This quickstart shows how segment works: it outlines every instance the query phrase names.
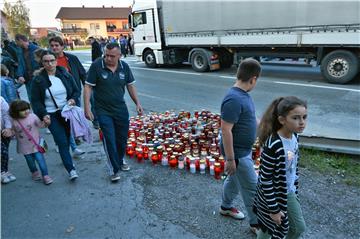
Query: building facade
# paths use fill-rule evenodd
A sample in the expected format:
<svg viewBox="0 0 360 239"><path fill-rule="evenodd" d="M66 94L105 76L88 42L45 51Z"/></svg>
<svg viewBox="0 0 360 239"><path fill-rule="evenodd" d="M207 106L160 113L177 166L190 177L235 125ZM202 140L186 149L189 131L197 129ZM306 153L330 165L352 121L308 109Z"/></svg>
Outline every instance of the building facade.
<svg viewBox="0 0 360 239"><path fill-rule="evenodd" d="M130 31L128 24L128 16L131 12L131 8L119 8L111 7L107 8L103 6L102 8L88 8L84 6L80 8L61 7L56 17L61 23L61 32L66 39L74 41L84 41L90 37L101 38L108 38L112 37L116 38L121 35L128 35Z"/></svg>

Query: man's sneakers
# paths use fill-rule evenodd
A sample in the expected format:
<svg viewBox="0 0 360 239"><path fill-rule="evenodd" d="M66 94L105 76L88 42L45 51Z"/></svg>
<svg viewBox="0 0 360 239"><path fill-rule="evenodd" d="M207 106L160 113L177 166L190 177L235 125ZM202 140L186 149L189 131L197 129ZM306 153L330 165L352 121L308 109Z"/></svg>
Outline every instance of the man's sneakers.
<svg viewBox="0 0 360 239"><path fill-rule="evenodd" d="M74 158L79 157L84 154L86 153L82 150L77 148L73 151L73 156Z"/></svg>
<svg viewBox="0 0 360 239"><path fill-rule="evenodd" d="M244 219L245 217L243 213L237 209L233 207L229 208L226 208L221 206L220 210L219 211L220 214L224 216L229 216L235 219L240 220Z"/></svg>
<svg viewBox="0 0 360 239"><path fill-rule="evenodd" d="M121 166L120 169L123 171L129 171L130 169L130 167L128 166L129 165L124 162Z"/></svg>
<svg viewBox="0 0 360 239"><path fill-rule="evenodd" d="M120 177L118 173L116 173L110 176L111 183L112 182L116 182L121 179L120 178Z"/></svg>
<svg viewBox="0 0 360 239"><path fill-rule="evenodd" d="M69 178L70 180L74 180L79 177L75 169L71 170L69 174Z"/></svg>
<svg viewBox="0 0 360 239"><path fill-rule="evenodd" d="M256 235L258 235L258 233L259 233L261 229L258 227L254 226L250 226L250 231Z"/></svg>

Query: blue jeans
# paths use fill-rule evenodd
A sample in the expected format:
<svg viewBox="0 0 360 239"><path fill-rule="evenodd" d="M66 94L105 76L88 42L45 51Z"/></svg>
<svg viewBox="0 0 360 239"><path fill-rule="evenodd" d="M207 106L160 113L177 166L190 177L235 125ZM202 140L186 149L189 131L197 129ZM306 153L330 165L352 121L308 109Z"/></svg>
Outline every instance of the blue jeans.
<svg viewBox="0 0 360 239"><path fill-rule="evenodd" d="M253 161L250 155L243 157L238 159L239 162L237 166L236 173L228 176L224 182L223 188L222 199L222 206L226 208L231 208L233 201L236 197L240 190L249 220L249 224L253 226L258 225L257 218L252 209L253 205L253 200L256 192L257 178L253 165Z"/></svg>
<svg viewBox="0 0 360 239"><path fill-rule="evenodd" d="M95 111L95 103L94 94L93 91L90 98L91 110L94 117L93 122L93 124L98 124L98 118Z"/></svg>
<svg viewBox="0 0 360 239"><path fill-rule="evenodd" d="M69 172L74 169L73 160L69 150L70 140L70 122L65 120L61 115L61 111L58 111L54 113L50 113L50 117L51 123L48 127L53 136L54 140L57 145L59 149L59 153L62 160L64 166L68 172Z"/></svg>
<svg viewBox="0 0 360 239"><path fill-rule="evenodd" d="M73 152L77 147L74 136L71 134L69 140L70 147Z"/></svg>
<svg viewBox="0 0 360 239"><path fill-rule="evenodd" d="M25 87L26 89L29 102L31 102L31 82L27 82L26 84L25 82Z"/></svg>
<svg viewBox="0 0 360 239"><path fill-rule="evenodd" d="M25 155L24 156L25 158L28 166L32 174L33 173L39 170L36 167L35 161L38 163L41 173L43 177L47 175L48 175L47 165L46 164L43 154L39 152L34 153Z"/></svg>
<svg viewBox="0 0 360 239"><path fill-rule="evenodd" d="M114 174L118 172L120 168L123 164L123 158L124 158L127 141L127 137L129 126L129 121L127 117L126 120L123 116L115 117L117 116L102 115L98 115L99 124L104 136L104 142L105 150L110 161L111 167L110 171L112 170Z"/></svg>

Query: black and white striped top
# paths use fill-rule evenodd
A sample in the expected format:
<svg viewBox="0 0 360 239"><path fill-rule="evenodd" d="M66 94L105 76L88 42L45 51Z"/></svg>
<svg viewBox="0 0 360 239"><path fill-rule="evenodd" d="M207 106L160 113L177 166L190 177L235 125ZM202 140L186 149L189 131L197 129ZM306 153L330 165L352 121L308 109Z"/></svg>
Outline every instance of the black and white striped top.
<svg viewBox="0 0 360 239"><path fill-rule="evenodd" d="M287 233L289 227L288 223L287 208L287 192L285 152L283 148L283 144L278 134L274 135L271 135L267 140L264 145L260 160L260 169L258 179L257 192L254 201L254 211L257 215L259 224L263 231L268 232L274 238L284 238ZM282 219L282 225L276 225L274 221L270 217L270 213L275 214L281 211L285 214L285 218ZM296 194L298 190L298 179L295 182ZM298 165L296 165L296 175L298 175ZM297 134L296 136L298 140Z"/></svg>

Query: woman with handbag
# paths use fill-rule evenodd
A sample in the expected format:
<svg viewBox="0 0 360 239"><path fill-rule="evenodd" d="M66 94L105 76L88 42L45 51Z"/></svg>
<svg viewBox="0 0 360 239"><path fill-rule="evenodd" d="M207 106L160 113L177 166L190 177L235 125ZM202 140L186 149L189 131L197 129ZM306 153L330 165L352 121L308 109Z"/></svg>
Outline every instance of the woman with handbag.
<svg viewBox="0 0 360 239"><path fill-rule="evenodd" d="M41 56L41 60L43 67L34 77L31 88L31 102L34 112L39 118L43 120L53 136L55 142L58 146L59 151L63 164L69 175L69 179L73 180L79 177L74 166L72 157L69 150L70 127L70 123L64 119L61 115L62 108L67 104L70 105L74 105L77 103L74 99L79 99L81 93L76 84L74 79L71 74L67 72L65 68L57 66L56 56L52 52L44 51Z"/></svg>
<svg viewBox="0 0 360 239"><path fill-rule="evenodd" d="M44 122L41 122L39 118L34 114L30 112L30 105L28 102L21 100L14 100L10 105L9 114L12 118L12 128L14 132L17 142L17 149L18 153L24 154L27 163L30 170L32 174L32 179L35 181L41 180L40 174L36 166L35 161L38 163L40 169L44 184L48 185L53 182L52 178L48 175L48 171L46 163L43 154L45 150L39 143L41 138L39 132L39 128L44 128L45 126Z"/></svg>

